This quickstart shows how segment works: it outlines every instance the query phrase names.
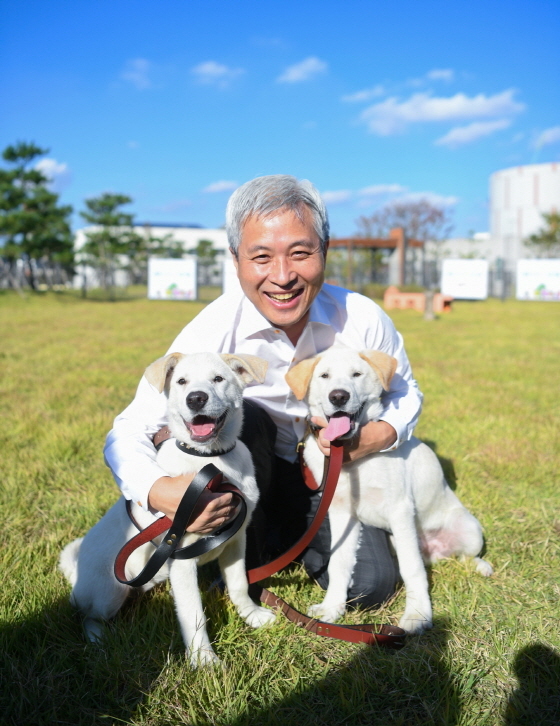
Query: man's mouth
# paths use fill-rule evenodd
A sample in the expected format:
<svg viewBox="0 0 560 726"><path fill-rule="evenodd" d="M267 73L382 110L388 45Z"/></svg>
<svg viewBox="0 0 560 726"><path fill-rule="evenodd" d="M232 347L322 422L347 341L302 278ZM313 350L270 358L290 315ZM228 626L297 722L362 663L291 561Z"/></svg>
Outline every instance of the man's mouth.
<svg viewBox="0 0 560 726"><path fill-rule="evenodd" d="M273 302L279 305L285 305L291 302L303 294L303 289L299 289L294 291L278 293L266 292L265 291L265 295Z"/></svg>
<svg viewBox="0 0 560 726"><path fill-rule="evenodd" d="M215 418L209 416L201 415L196 415L190 423L183 418L183 421L188 430L193 441L199 443L203 443L215 438L223 426L228 413L227 410L220 416Z"/></svg>

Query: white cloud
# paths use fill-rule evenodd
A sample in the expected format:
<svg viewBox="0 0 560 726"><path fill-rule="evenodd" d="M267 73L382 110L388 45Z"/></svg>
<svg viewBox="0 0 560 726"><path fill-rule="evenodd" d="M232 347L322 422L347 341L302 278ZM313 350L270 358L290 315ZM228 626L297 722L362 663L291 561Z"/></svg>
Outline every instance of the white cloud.
<svg viewBox="0 0 560 726"><path fill-rule="evenodd" d="M379 196L404 192L408 189L400 184L380 184L366 187L358 191L358 195L365 197Z"/></svg>
<svg viewBox="0 0 560 726"><path fill-rule="evenodd" d="M461 92L449 97L434 97L427 93L416 93L404 102L395 97L390 98L380 103L371 106L363 111L360 118L366 125L371 133L384 136L404 131L409 124L421 122L436 122L512 115L525 109L525 105L514 100L514 90L510 89L491 96L480 94L470 97Z"/></svg>
<svg viewBox="0 0 560 726"><path fill-rule="evenodd" d="M500 119L502 120L483 122L474 122L466 126L452 128L447 134L433 142L437 145L447 146L450 148L455 148L475 141L479 139L492 134L499 130L505 129L511 125L511 121L507 119Z"/></svg>
<svg viewBox="0 0 560 726"><path fill-rule="evenodd" d="M152 86L152 82L150 78L150 72L152 65L147 59L141 58L137 58L133 59L130 59L126 62L124 70L120 73L120 78L130 83L139 90L144 90Z"/></svg>
<svg viewBox="0 0 560 726"><path fill-rule="evenodd" d="M51 186L54 191L59 192L64 188L67 187L71 180L71 175L70 170L67 164L59 162L55 159L49 158L44 158L35 164L35 169L41 172L49 181L49 186Z"/></svg>
<svg viewBox="0 0 560 726"><path fill-rule="evenodd" d="M137 141L133 140L129 140L127 143L127 147L131 149L136 149L139 147L139 143Z"/></svg>
<svg viewBox="0 0 560 726"><path fill-rule="evenodd" d="M426 74L426 78L430 80L440 80L450 82L454 79L454 71L451 69L433 69Z"/></svg>
<svg viewBox="0 0 560 726"><path fill-rule="evenodd" d="M277 78L277 82L284 83L295 83L309 80L322 73L326 72L328 67L327 63L313 56L305 59L299 63L290 66Z"/></svg>
<svg viewBox="0 0 560 726"><path fill-rule="evenodd" d="M353 193L349 190L337 190L335 191L326 191L321 193L321 196L324 202L331 205L342 204L348 202L351 198Z"/></svg>
<svg viewBox="0 0 560 726"><path fill-rule="evenodd" d="M434 206L443 207L449 207L454 206L459 202L459 198L454 196L446 196L431 192L414 192L401 196L394 200L395 203L401 203L427 201Z"/></svg>
<svg viewBox="0 0 560 726"><path fill-rule="evenodd" d="M560 126L555 126L557 127L552 127L541 132L535 141L534 146L538 149L548 145L560 142Z"/></svg>
<svg viewBox="0 0 560 726"><path fill-rule="evenodd" d="M358 102L366 102L385 94L385 88L379 84L371 88L362 90L349 95L342 96L341 101L351 103Z"/></svg>
<svg viewBox="0 0 560 726"><path fill-rule="evenodd" d="M199 83L215 85L221 88L226 87L234 79L245 72L243 68L232 68L215 61L206 61L192 68L191 72Z"/></svg>
<svg viewBox="0 0 560 726"><path fill-rule="evenodd" d="M202 190L205 193L213 193L234 191L239 185L237 181L220 180L209 185Z"/></svg>

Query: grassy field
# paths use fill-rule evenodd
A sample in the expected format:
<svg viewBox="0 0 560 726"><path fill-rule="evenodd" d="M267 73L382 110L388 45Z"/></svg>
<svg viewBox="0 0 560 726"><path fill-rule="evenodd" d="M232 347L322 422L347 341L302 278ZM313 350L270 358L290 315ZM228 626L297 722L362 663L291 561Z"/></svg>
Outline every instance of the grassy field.
<svg viewBox="0 0 560 726"><path fill-rule="evenodd" d="M225 667L197 673L188 668L168 589L162 587L130 602L110 626L103 648L84 643L80 621L68 604L69 587L56 568L59 551L68 541L83 534L119 496L102 459L101 448L113 418L130 400L145 366L164 352L181 327L201 309L201 303L170 303L131 299L110 303L59 293L20 297L4 292L0 297L2 579L0 595L0 722L8 724L219 724L225 726L249 724L381 724L540 725L560 723L560 513L560 306L543 303L500 302L456 303L452 313L430 323L411 310L393 313L426 400L417 435L434 447L457 494L484 524L488 558L496 574L486 580L458 561L439 562L430 573L436 627L397 653L315 638L280 619L269 630L251 631L238 619L225 595L204 593L210 633ZM270 586L302 610L319 597L319 589L297 567L271 579ZM365 620L397 622L403 607L402 592L380 612L348 614L346 622ZM201 571L201 586L206 591L214 573Z"/></svg>

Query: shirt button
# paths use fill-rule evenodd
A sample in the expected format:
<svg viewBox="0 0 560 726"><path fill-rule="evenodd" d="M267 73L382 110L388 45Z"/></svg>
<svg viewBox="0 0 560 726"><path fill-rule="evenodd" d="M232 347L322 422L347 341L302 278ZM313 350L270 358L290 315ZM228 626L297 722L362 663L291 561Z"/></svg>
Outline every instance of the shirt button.
<svg viewBox="0 0 560 726"><path fill-rule="evenodd" d="M301 417L297 416L296 415L295 420L298 424L300 422L300 418Z"/></svg>

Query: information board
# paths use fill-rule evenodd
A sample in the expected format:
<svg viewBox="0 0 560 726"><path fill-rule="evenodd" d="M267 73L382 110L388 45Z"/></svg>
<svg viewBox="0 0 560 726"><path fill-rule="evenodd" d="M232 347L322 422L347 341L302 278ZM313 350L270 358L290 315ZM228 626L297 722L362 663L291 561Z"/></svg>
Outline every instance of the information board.
<svg viewBox="0 0 560 726"><path fill-rule="evenodd" d="M523 259L518 261L517 265L516 298L522 300L560 301L560 259Z"/></svg>
<svg viewBox="0 0 560 726"><path fill-rule="evenodd" d="M194 257L183 259L149 258L148 263L148 298L154 300L195 300L197 296L197 263Z"/></svg>
<svg viewBox="0 0 560 726"><path fill-rule="evenodd" d="M488 298L488 261L481 259L447 259L442 261L441 293L457 299L465 299L482 300Z"/></svg>

